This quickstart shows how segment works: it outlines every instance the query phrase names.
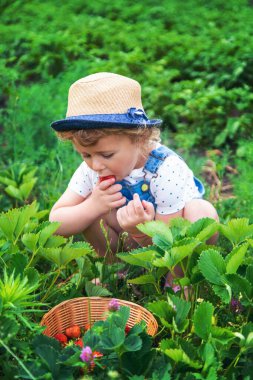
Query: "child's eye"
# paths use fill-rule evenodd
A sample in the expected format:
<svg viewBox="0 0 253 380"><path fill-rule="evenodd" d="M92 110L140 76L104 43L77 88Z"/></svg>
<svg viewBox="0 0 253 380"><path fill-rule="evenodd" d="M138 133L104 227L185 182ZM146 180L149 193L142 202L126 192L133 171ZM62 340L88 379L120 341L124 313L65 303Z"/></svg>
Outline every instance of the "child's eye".
<svg viewBox="0 0 253 380"><path fill-rule="evenodd" d="M82 158L85 159L90 158L90 156L86 154L81 154Z"/></svg>
<svg viewBox="0 0 253 380"><path fill-rule="evenodd" d="M106 154L101 155L105 158L109 158L113 156L113 152L112 154L104 155Z"/></svg>

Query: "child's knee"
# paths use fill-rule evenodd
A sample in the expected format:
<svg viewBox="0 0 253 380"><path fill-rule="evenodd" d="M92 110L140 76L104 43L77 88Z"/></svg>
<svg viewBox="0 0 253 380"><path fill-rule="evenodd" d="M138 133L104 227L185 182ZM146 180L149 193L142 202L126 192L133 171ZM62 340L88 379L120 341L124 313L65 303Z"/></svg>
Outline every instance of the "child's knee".
<svg viewBox="0 0 253 380"><path fill-rule="evenodd" d="M185 206L183 214L183 217L188 220L192 222L194 222L198 220L199 219L207 217L211 218L219 222L219 218L216 210L213 205L209 202L205 200L201 199L193 199L192 201L188 202Z"/></svg>

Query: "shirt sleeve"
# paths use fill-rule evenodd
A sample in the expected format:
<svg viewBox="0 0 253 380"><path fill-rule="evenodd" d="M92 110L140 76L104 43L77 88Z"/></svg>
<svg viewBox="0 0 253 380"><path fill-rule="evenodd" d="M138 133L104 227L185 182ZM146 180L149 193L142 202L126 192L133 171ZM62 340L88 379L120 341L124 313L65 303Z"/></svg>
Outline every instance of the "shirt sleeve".
<svg viewBox="0 0 253 380"><path fill-rule="evenodd" d="M184 161L177 156L173 155L166 158L163 163L159 168L157 172L158 176L151 181L151 192L153 193L157 207L157 213L166 215L175 213L183 209L186 203L187 202L195 198L199 198L200 195L194 181L193 173Z"/></svg>
<svg viewBox="0 0 253 380"><path fill-rule="evenodd" d="M97 181L97 176L92 173L90 173L90 170L85 162L82 162L73 175L68 185L68 189L69 188L76 193L84 197L85 198L91 193Z"/></svg>

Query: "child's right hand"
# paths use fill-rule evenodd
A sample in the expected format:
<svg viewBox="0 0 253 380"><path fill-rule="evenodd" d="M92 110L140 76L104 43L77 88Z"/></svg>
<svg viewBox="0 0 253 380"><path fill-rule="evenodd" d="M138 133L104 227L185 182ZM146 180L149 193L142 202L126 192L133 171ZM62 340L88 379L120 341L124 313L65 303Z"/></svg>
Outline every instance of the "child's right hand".
<svg viewBox="0 0 253 380"><path fill-rule="evenodd" d="M94 203L94 207L99 209L100 214L104 214L108 212L112 209L118 208L122 206L126 203L126 198L122 196L121 192L122 186L119 184L115 184L115 178L110 178L103 181L97 184L95 188L94 188L90 197Z"/></svg>

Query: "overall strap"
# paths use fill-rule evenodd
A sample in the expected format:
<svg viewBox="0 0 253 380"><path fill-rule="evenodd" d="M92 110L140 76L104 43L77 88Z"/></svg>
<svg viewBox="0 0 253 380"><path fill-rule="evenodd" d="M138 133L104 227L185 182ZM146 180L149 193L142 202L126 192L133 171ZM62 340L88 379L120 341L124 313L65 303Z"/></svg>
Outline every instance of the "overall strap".
<svg viewBox="0 0 253 380"><path fill-rule="evenodd" d="M149 155L148 159L144 167L144 172L151 172L152 174L156 173L158 169L160 166L168 156L172 155L176 155L177 154L170 149L163 145L158 148L151 151Z"/></svg>

